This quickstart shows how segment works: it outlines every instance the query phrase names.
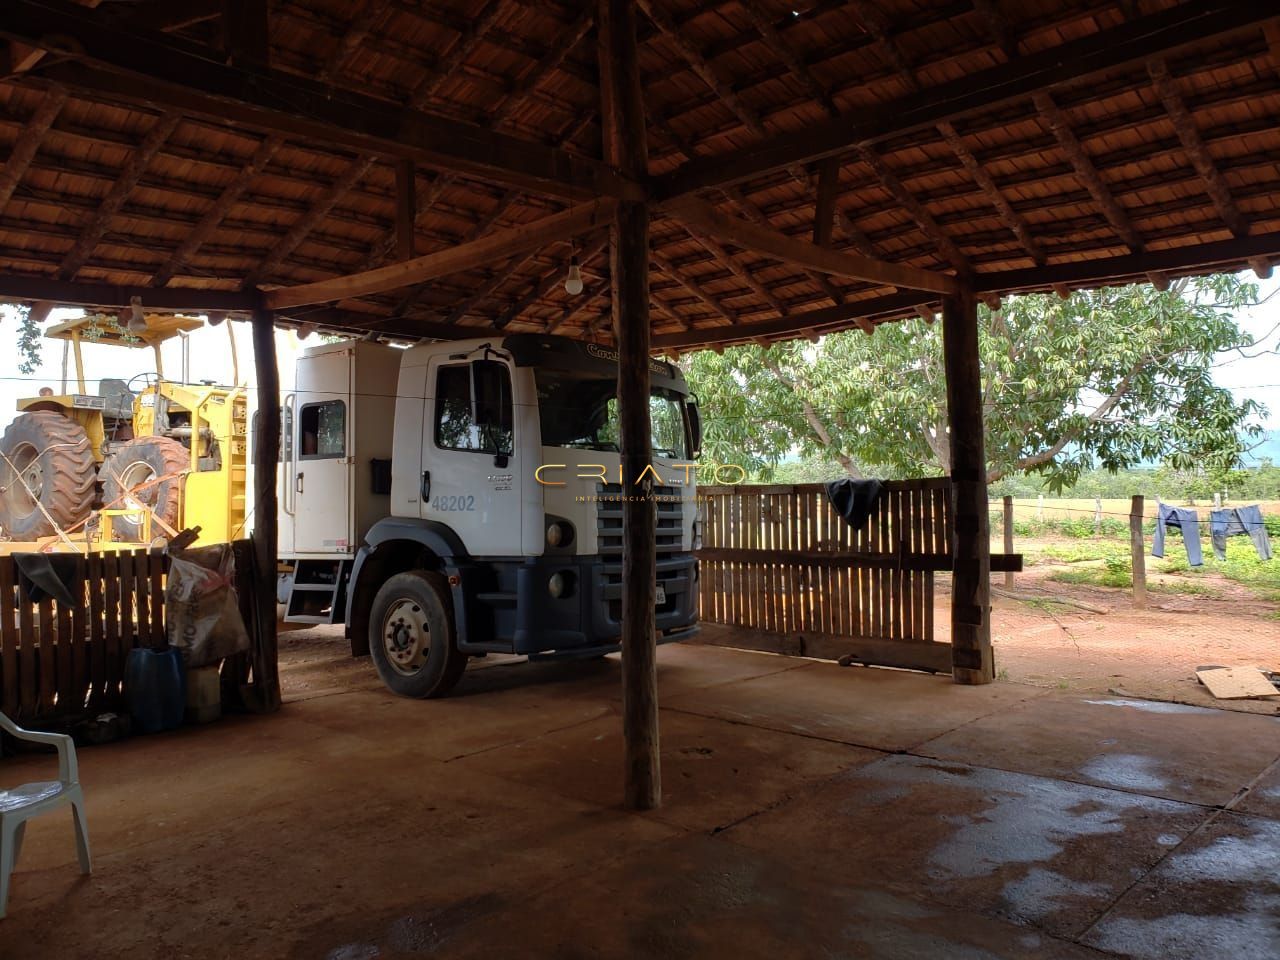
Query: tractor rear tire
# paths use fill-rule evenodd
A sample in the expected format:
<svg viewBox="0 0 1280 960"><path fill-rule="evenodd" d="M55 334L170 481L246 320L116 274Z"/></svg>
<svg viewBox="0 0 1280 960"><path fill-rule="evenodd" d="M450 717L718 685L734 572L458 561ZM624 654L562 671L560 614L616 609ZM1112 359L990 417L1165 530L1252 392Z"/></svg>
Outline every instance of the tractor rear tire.
<svg viewBox="0 0 1280 960"><path fill-rule="evenodd" d="M148 508L161 529L152 529L152 537L170 537L172 530L180 530L181 498L186 473L190 468L190 452L180 441L164 437L141 437L116 445L102 468L105 507L111 509ZM114 528L129 541L141 541L141 523L126 516L115 518ZM144 487L136 493L131 492L140 487Z"/></svg>
<svg viewBox="0 0 1280 960"><path fill-rule="evenodd" d="M34 411L21 414L7 427L0 443L0 528L7 537L16 540L31 540L53 535L80 522L91 512L96 491L96 468L91 443L80 424L57 411Z"/></svg>

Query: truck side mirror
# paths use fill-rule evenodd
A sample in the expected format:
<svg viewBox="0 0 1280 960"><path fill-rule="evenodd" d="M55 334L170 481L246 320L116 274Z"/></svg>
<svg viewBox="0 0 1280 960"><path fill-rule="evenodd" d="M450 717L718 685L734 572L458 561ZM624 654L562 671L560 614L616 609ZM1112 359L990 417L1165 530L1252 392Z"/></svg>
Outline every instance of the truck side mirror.
<svg viewBox="0 0 1280 960"><path fill-rule="evenodd" d="M700 413L696 397L691 396L686 405L690 431L691 449L691 458L695 459L700 456L702 441L702 427Z"/></svg>

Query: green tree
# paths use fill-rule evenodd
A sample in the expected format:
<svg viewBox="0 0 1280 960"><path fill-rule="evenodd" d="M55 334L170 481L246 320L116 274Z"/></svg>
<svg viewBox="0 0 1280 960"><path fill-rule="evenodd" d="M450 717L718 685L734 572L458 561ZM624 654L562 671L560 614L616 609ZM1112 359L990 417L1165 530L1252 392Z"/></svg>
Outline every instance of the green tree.
<svg viewBox="0 0 1280 960"><path fill-rule="evenodd" d="M1259 430L1250 420L1262 409L1252 401L1239 402L1212 381L1212 362L1222 352L1251 343L1233 319L1233 311L1256 299L1256 288L1232 275L1177 281L1164 293L1145 284L1077 293L1065 300L1049 295L1010 296L996 312L980 307L980 338L989 482L1016 473L1040 474L1049 490L1059 490L1093 467L1116 472L1146 461L1162 461L1174 469L1221 473L1237 467L1248 438ZM738 463L762 477L787 458L828 459L856 477L863 463L902 478L946 472L949 457L941 326L911 320L879 326L872 337L856 330L827 336L815 344L803 340L698 353L686 362L687 373L702 402L706 424L704 449L712 460Z"/></svg>

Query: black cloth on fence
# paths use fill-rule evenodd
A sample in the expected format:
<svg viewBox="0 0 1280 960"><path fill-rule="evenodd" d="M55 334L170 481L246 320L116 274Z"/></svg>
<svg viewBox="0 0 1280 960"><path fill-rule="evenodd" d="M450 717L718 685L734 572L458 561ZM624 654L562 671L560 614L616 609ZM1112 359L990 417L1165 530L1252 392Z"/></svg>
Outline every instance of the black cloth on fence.
<svg viewBox="0 0 1280 960"><path fill-rule="evenodd" d="M30 602L37 603L49 597L68 606L74 605L74 599L70 585L76 581L78 555L66 553L54 554L32 553L18 553L13 555L18 574L18 585L22 593Z"/></svg>
<svg viewBox="0 0 1280 960"><path fill-rule="evenodd" d="M877 479L860 480L849 478L843 478L825 483L826 494L833 507L849 525L856 529L861 528L872 514L883 491L883 483Z"/></svg>

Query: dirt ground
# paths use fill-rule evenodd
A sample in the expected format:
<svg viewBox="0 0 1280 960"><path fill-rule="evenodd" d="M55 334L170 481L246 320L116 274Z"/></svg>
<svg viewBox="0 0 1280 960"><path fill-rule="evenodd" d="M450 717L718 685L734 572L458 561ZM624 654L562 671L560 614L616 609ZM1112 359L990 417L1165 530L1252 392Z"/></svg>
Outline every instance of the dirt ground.
<svg viewBox="0 0 1280 960"><path fill-rule="evenodd" d="M994 579L993 634L998 673L1009 680L1087 693L1115 692L1153 699L1272 714L1280 708L1280 699L1253 701L1216 701L1193 676L1200 665L1249 666L1280 671L1280 607L1259 597L1248 588L1219 577L1206 577L1196 582L1212 594L1149 592L1147 609L1134 609L1130 591L1056 582L1050 577L1067 565L1043 561L1016 575L1012 593L1038 598L1029 602L998 596L1004 589L1003 576ZM935 620L942 640L947 631L949 594L945 584L940 588ZM1175 590L1180 578L1149 574L1149 583ZM1086 604L1096 610L1042 601L1053 599Z"/></svg>

